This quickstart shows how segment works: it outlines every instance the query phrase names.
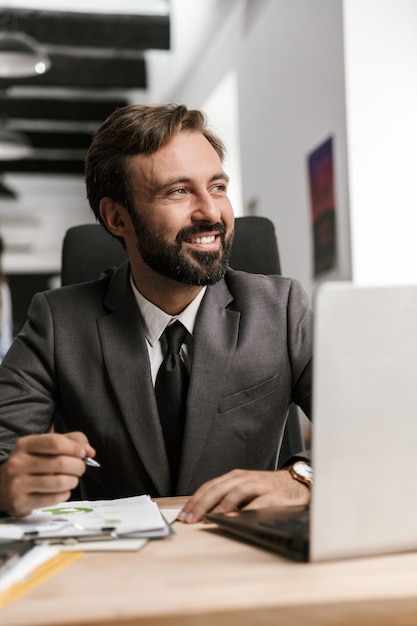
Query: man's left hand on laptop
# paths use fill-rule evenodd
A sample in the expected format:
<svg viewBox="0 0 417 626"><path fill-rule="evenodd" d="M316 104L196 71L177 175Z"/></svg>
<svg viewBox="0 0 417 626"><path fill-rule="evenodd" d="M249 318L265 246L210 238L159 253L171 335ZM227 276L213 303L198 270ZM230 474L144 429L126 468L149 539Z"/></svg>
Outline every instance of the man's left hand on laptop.
<svg viewBox="0 0 417 626"><path fill-rule="evenodd" d="M187 502L179 515L178 519L187 523L200 522L208 512L225 512L237 509L253 509L277 506L307 505L310 501L310 488L294 479L288 470L284 469L277 471L234 470L228 473L203 484Z"/></svg>

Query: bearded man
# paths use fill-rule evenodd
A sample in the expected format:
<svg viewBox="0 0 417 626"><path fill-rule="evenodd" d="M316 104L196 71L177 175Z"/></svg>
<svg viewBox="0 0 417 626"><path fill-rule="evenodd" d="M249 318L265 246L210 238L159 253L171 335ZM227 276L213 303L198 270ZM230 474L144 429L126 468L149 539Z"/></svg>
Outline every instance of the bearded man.
<svg viewBox="0 0 417 626"><path fill-rule="evenodd" d="M221 139L208 128L203 112L171 104L154 106L132 105L114 111L95 133L85 162L86 193L97 220L127 249L128 262L98 280L34 295L27 321L0 367L0 511L23 516L33 509L63 501L75 494L83 499L109 499L146 493L152 496L190 495L179 519L191 523L202 519L207 512L290 504L308 504L310 489L286 469L277 470L275 464L289 406L294 401L309 416L311 399L312 318L308 298L298 281L278 276L260 276L232 270L228 264L233 237L234 213L227 194L228 178L223 166L225 150ZM171 406L158 391L160 370L168 358L180 368L184 391L176 415L170 416ZM177 348L167 357L169 329L175 324L182 332ZM97 456L101 467L87 470L84 458Z"/></svg>

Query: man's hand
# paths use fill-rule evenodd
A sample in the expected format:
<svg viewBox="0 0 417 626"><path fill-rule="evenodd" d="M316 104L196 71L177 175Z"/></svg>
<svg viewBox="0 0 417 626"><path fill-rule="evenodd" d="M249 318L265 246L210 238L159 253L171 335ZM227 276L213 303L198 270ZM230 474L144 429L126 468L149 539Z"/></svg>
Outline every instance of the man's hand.
<svg viewBox="0 0 417 626"><path fill-rule="evenodd" d="M70 496L71 490L75 488L86 468L83 457L95 455L95 451L91 446L83 433L74 432L66 434L49 433L45 434L24 436L18 440L11 455L0 467L0 510L4 511L13 516L23 516L30 513L34 509L67 500Z"/></svg>
<svg viewBox="0 0 417 626"><path fill-rule="evenodd" d="M187 523L193 523L202 520L208 512L227 512L236 509L257 509L266 507L283 506L306 505L310 502L310 489L292 477L288 470L268 471L234 470L228 473L203 484L187 502L179 515L178 519Z"/></svg>

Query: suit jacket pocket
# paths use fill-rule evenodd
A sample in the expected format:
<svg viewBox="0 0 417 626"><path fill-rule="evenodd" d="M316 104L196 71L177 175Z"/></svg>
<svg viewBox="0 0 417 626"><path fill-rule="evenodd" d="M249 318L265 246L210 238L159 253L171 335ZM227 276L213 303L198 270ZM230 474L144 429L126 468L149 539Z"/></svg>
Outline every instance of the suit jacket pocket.
<svg viewBox="0 0 417 626"><path fill-rule="evenodd" d="M219 414L223 413L232 409L248 404L268 395L277 390L278 386L279 375L277 374L271 378L256 385L239 391L224 398L220 401L219 408Z"/></svg>

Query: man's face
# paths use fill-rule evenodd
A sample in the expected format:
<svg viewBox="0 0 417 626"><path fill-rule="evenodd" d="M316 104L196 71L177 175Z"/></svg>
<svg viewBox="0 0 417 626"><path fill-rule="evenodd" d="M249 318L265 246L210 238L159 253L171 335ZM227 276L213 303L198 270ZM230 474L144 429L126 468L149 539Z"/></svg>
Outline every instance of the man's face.
<svg viewBox="0 0 417 626"><path fill-rule="evenodd" d="M144 262L156 272L182 283L197 285L213 284L223 277L228 264L233 236L234 216L227 194L228 180L217 153L202 134L184 132L179 134L168 144L152 155L137 155L131 159L130 168L134 201L134 205L129 212L135 232L136 246Z"/></svg>

